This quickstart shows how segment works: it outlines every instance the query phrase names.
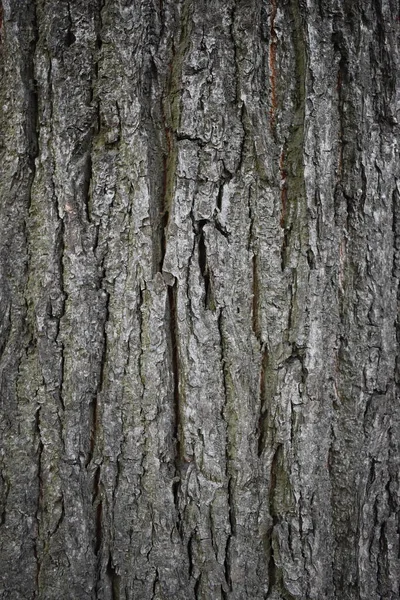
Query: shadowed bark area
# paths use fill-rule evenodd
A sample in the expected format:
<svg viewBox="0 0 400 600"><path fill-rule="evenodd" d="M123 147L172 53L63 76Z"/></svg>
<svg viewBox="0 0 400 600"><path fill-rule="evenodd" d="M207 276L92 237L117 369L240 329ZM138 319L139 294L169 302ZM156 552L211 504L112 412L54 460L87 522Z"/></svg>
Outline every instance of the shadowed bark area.
<svg viewBox="0 0 400 600"><path fill-rule="evenodd" d="M0 594L1 600L394 600L400 596L399 491L400 279L399 54L400 17L395 0L342 1L336 0L92 0L3 0L0 10Z"/></svg>

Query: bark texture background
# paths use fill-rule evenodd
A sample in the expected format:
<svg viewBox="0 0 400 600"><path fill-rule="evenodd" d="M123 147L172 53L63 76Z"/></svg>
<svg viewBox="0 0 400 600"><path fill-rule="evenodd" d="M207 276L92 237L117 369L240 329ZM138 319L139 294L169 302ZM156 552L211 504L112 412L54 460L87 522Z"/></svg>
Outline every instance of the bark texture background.
<svg viewBox="0 0 400 600"><path fill-rule="evenodd" d="M235 600L394 600L400 597L399 497L399 279L400 275L399 72L399 6L392 0L3 0L0 36L0 170L0 383L1 387L0 514L0 598L6 600Z"/></svg>

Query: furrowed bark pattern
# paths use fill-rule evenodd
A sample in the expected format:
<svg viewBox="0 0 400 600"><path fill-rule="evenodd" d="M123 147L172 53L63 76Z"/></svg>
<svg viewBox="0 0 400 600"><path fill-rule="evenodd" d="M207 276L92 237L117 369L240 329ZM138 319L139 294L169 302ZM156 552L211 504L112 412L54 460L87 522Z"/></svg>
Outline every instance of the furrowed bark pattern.
<svg viewBox="0 0 400 600"><path fill-rule="evenodd" d="M400 187L398 137L399 14L393 0L346 2L318 0L114 1L3 0L0 12L1 125L0 230L0 437L0 598L10 600L36 599L161 600L271 599L391 600L399 597L399 318Z"/></svg>

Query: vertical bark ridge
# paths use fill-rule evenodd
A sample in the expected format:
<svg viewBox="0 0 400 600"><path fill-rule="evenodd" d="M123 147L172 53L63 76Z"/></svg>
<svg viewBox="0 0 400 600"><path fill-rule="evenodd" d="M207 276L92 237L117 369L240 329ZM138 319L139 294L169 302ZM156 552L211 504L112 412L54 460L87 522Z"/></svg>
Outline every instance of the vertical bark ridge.
<svg viewBox="0 0 400 600"><path fill-rule="evenodd" d="M270 103L271 107L269 113L271 130L274 131L275 123L275 114L277 107L277 83L276 62L277 42L277 38L275 28L275 21L277 13L277 7L276 0L272 0L271 4L270 25L269 59L270 87L271 92Z"/></svg>
<svg viewBox="0 0 400 600"><path fill-rule="evenodd" d="M26 136L28 144L28 149L30 156L31 183L29 193L29 199L28 214L30 209L32 194L32 187L35 176L35 162L39 152L38 94L36 86L34 59L39 36L35 2L29 12L30 21L29 24L31 38L25 68L24 78L26 82L28 91L30 97L28 102L27 111ZM35 421L37 452L38 476L38 494L36 514L37 530L38 535L40 531L40 514L44 491L43 486L43 466L42 462L44 446L41 435L40 416L41 408L39 404L37 409ZM41 566L40 545L39 534L35 542L34 553L36 561L36 594L40 593L40 574ZM27 223L25 220L25 242L28 243L27 227Z"/></svg>
<svg viewBox="0 0 400 600"><path fill-rule="evenodd" d="M344 143L340 168L342 197L346 207L345 225L346 229L343 264L341 315L343 330L339 357L340 389L341 404L335 418L335 458L332 479L334 498L333 516L336 535L336 566L334 572L336 589L347 588L350 597L371 597L371 588L367 591L366 581L378 580L384 595L392 592L397 587L389 559L384 548L387 523L394 521L379 489L387 477L388 456L374 434L372 422L378 423L384 432L390 429L383 406L390 406L393 400L390 349L394 339L389 327L385 340L377 333L376 326L387 327L383 312L376 313L380 301L379 295L366 284L367 276L372 277L375 290L380 289L381 278L386 270L384 257L389 251L390 241L384 243L380 229L385 226L384 206L392 185L394 150L388 152L386 166L382 169L378 151L369 157L353 140L366 136L366 129L373 139L385 140L385 128L378 124L386 116L385 102L391 96L392 76L388 77L384 85L377 64L382 61L382 54L377 58L374 51L356 67L358 48L365 44L376 26L377 48L383 49L382 21L378 2L376 23L368 31L360 32L359 24L353 15L348 20L349 26L357 32L354 42L355 48L344 40L343 26L336 26L342 36L340 50L346 69L340 83L339 93L340 109L343 121L342 136ZM369 78L380 90L381 101L376 102L366 89L360 102L353 90L363 78ZM356 465L344 475L342 468L344 443L348 454L354 453L360 457ZM361 517L355 526L356 519L350 515L360 510L362 504L373 526L372 530L365 517ZM355 473L360 483L356 504L350 499ZM368 311L367 337L360 327L359 316L364 310ZM382 465L377 472L373 457L382 452ZM353 358L351 348L358 347L357 364ZM390 290L387 296L388 306L394 301ZM343 438L351 422L352 434ZM362 430L355 434L358 423L364 423ZM376 560L373 555L382 551L382 559ZM369 19L362 9L361 19L365 22ZM374 339L375 350L371 349L369 340ZM376 218L371 224L371 209ZM344 559L343 544L348 548ZM390 36L385 41L390 48ZM349 491L347 506L343 506ZM349 522L342 517L348 513ZM365 240L365 229L370 233ZM362 538L368 539L368 548ZM366 120L360 115L370 115ZM356 443L358 450L351 449ZM373 366L379 362L379 369Z"/></svg>
<svg viewBox="0 0 400 600"><path fill-rule="evenodd" d="M160 265L160 271L162 271L167 241L166 237L173 207L177 161L176 139L180 126L180 120L182 89L182 70L186 54L189 48L191 32L191 18L192 4L190 0L185 0L180 7L179 21L176 26L177 32L171 41L171 54L168 69L168 76L166 86L166 93L162 102L162 114L164 122L165 147L164 156L163 195L161 209L163 229L162 234L162 259Z"/></svg>
<svg viewBox="0 0 400 600"><path fill-rule="evenodd" d="M35 343L31 328L28 323L28 309L25 291L28 275L29 253L27 247L27 225L37 153L37 108L33 69L33 57L37 36L35 5L10 3L1 7L1 30L0 55L2 78L1 152L2 156L1 198L2 216L0 237L2 318L1 335L2 354L1 359L0 391L3 416L1 420L2 453L1 470L5 489L2 494L2 526L1 545L2 578L1 587L5 590L19 586L20 569L17 557L23 556L23 570L28 578L22 583L23 593L30 595L35 593L40 562L37 540L38 522L38 502L40 497L42 444L39 430L39 418L35 409L40 408L29 401L31 397L37 399L37 379L27 395L19 382ZM25 473L30 481L30 494L25 493ZM22 434L23 444L16 443L15 435ZM23 37L17 36L20 29L27 34ZM17 404L20 397L24 398L22 404ZM19 466L15 470L15 460Z"/></svg>

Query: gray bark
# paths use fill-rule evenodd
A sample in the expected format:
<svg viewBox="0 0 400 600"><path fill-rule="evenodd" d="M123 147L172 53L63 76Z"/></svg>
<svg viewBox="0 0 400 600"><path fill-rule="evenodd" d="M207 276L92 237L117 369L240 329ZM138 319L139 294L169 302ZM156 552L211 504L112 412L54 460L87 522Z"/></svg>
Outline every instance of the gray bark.
<svg viewBox="0 0 400 600"><path fill-rule="evenodd" d="M3 0L0 41L0 125L1 129L0 226L0 428L0 598L54 600L247 600L394 600L399 598L399 297L400 258L399 89L399 15L395 0L90 0Z"/></svg>

